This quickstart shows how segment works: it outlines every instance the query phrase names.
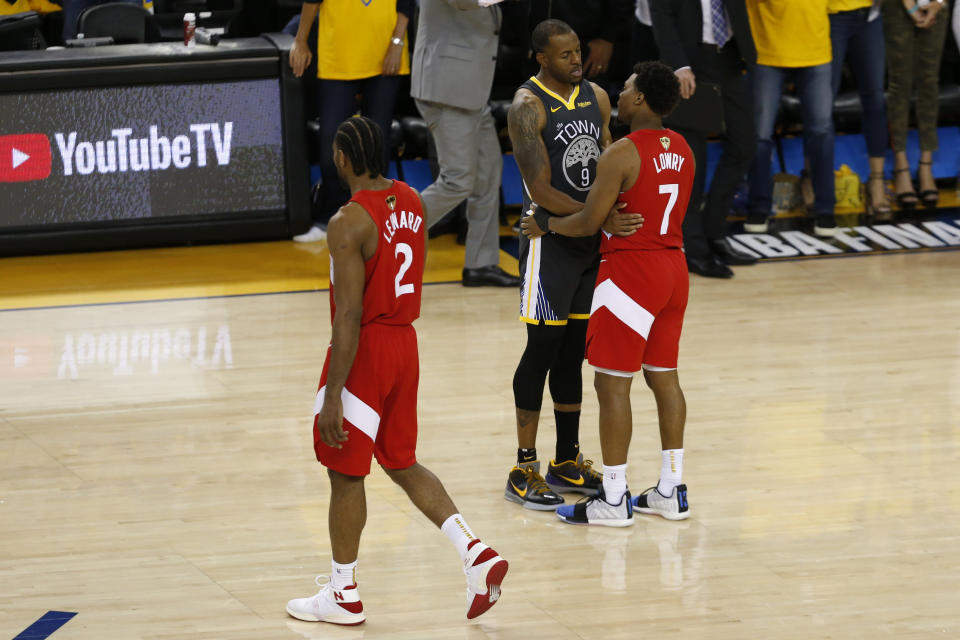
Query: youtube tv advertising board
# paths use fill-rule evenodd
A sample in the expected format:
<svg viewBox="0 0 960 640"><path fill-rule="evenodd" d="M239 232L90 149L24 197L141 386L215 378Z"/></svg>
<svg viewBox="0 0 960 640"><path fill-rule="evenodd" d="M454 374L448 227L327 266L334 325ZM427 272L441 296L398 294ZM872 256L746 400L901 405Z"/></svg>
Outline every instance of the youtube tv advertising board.
<svg viewBox="0 0 960 640"><path fill-rule="evenodd" d="M0 94L0 230L51 225L85 225L122 222L149 224L150 220L201 219L283 210L286 205L280 86L279 79L255 79L251 80L40 91Z"/></svg>

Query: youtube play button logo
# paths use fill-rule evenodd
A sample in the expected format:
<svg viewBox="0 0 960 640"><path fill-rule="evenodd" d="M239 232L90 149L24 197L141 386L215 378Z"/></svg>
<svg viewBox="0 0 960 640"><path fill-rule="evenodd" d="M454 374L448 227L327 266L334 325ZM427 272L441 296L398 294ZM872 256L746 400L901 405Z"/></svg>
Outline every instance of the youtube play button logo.
<svg viewBox="0 0 960 640"><path fill-rule="evenodd" d="M46 179L50 174L52 161L50 144L46 134L19 134L13 135L0 136L0 182L21 182Z"/></svg>

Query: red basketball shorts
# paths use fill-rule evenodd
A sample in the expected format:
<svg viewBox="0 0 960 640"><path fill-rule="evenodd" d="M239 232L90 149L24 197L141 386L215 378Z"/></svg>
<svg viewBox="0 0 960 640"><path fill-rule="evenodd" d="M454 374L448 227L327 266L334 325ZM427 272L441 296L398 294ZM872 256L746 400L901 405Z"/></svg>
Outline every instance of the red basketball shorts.
<svg viewBox="0 0 960 640"><path fill-rule="evenodd" d="M343 426L349 438L339 450L325 445L319 437L316 418L322 409L330 359L329 349L325 362L315 403L314 447L317 458L324 466L346 475L359 476L369 475L372 455L383 466L390 469L404 469L416 463L415 453L417 436L417 396L419 377L418 353L416 332L411 325L396 326L371 323L361 329L357 353L341 397L343 406Z"/></svg>
<svg viewBox="0 0 960 640"><path fill-rule="evenodd" d="M593 298L587 336L586 356L593 367L623 372L637 372L644 365L673 369L677 367L680 335L689 292L689 279L684 253L676 249L620 251L603 254Z"/></svg>

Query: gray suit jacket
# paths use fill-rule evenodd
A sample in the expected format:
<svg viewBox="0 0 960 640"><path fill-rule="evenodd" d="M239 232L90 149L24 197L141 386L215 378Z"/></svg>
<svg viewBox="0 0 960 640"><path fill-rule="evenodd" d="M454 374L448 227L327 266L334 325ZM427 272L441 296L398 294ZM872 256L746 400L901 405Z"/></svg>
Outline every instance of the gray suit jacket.
<svg viewBox="0 0 960 640"><path fill-rule="evenodd" d="M480 8L476 0L421 0L418 28L411 72L411 94L413 98L471 110L478 110L484 107L489 99L495 69L501 18L499 6Z"/></svg>

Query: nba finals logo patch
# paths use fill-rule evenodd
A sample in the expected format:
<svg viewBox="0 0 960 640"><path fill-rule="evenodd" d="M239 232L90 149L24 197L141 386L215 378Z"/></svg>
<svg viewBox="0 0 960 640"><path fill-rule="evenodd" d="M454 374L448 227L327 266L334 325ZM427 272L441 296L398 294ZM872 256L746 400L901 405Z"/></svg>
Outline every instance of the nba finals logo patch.
<svg viewBox="0 0 960 640"><path fill-rule="evenodd" d="M391 211L395 211L396 201L396 195L389 195L385 200L388 207Z"/></svg>
<svg viewBox="0 0 960 640"><path fill-rule="evenodd" d="M660 142L664 149L664 150L668 150L670 146L671 142L669 138L665 136L660 138Z"/></svg>

